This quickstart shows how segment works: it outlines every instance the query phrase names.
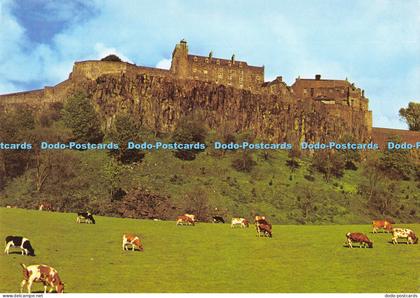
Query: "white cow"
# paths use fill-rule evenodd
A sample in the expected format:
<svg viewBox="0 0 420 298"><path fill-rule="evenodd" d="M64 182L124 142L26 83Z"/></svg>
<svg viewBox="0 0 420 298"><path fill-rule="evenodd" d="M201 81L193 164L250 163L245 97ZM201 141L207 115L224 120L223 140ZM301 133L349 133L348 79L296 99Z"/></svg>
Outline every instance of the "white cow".
<svg viewBox="0 0 420 298"><path fill-rule="evenodd" d="M247 219L243 218L232 218L231 223L231 228L238 227L244 228L247 227L247 228L249 227L249 223Z"/></svg>

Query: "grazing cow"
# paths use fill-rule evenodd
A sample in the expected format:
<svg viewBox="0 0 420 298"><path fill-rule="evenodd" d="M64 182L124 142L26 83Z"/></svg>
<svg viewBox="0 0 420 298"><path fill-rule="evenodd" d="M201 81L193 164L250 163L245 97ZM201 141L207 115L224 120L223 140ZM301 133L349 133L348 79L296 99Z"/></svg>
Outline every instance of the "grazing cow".
<svg viewBox="0 0 420 298"><path fill-rule="evenodd" d="M262 224L268 225L270 228L271 230L272 228L271 222L270 224L266 219L260 219L256 221L255 224L257 226L261 225Z"/></svg>
<svg viewBox="0 0 420 298"><path fill-rule="evenodd" d="M231 223L231 228L237 227L246 228L244 227L248 228L249 226L249 221L247 219L243 218L232 218Z"/></svg>
<svg viewBox="0 0 420 298"><path fill-rule="evenodd" d="M262 218L258 219L255 223L257 234L258 238L259 237L262 235L272 237L272 225L264 218L264 219Z"/></svg>
<svg viewBox="0 0 420 298"><path fill-rule="evenodd" d="M272 238L272 231L271 224L267 224L261 223L262 224L258 224L257 228L256 226L258 238L259 237L262 235L265 236Z"/></svg>
<svg viewBox="0 0 420 298"><path fill-rule="evenodd" d="M31 256L35 256L35 251L32 246L30 242L27 238L20 236L7 236L5 240L6 244L5 251L6 254L10 254L9 253L10 248L14 247L15 248L19 247L22 251L22 255L26 254L27 255Z"/></svg>
<svg viewBox="0 0 420 298"><path fill-rule="evenodd" d="M38 209L40 210L38 211L52 211L53 209L52 205L49 203L43 202L45 203L41 203Z"/></svg>
<svg viewBox="0 0 420 298"><path fill-rule="evenodd" d="M410 229L404 228L394 228L392 231L393 234L392 241L393 244L398 244L398 238L406 238L407 240L407 244L417 244L418 242L418 238L414 232Z"/></svg>
<svg viewBox="0 0 420 298"><path fill-rule="evenodd" d="M177 217L176 225L190 225L194 226L195 224L194 219L193 221L190 217L183 215Z"/></svg>
<svg viewBox="0 0 420 298"><path fill-rule="evenodd" d="M225 219L224 221L223 217L219 216L213 216L212 219L213 223L225 223Z"/></svg>
<svg viewBox="0 0 420 298"><path fill-rule="evenodd" d="M383 230L388 232L388 233L392 232L392 226L390 222L386 220L374 220L372 223L373 229L372 233L377 233L379 229L383 229Z"/></svg>
<svg viewBox="0 0 420 298"><path fill-rule="evenodd" d="M31 293L31 287L34 282L39 282L43 283L44 287L44 294L47 290L47 286L51 287L49 293L51 293L54 289L58 293L64 293L64 285L61 280L56 269L46 265L32 265L28 266L21 264L23 268L23 274L24 278L21 283L21 294L25 285L27 286L28 293Z"/></svg>
<svg viewBox="0 0 420 298"><path fill-rule="evenodd" d="M346 235L348 247L353 248L352 242L356 242L360 243L360 247L366 247L366 244L369 248L373 248L373 242L371 242L365 234L361 233L350 233L350 232L346 234Z"/></svg>
<svg viewBox="0 0 420 298"><path fill-rule="evenodd" d="M96 222L93 216L90 212L80 212L76 214L78 215L77 216L76 221L78 223L86 222L84 223L91 224L95 224Z"/></svg>
<svg viewBox="0 0 420 298"><path fill-rule="evenodd" d="M188 217L194 222L198 221L197 220L195 215L191 214L189 214L185 213L184 216Z"/></svg>
<svg viewBox="0 0 420 298"><path fill-rule="evenodd" d="M140 251L143 251L144 249L139 237L131 234L124 234L123 237L122 246L123 250L128 250L128 246L132 245L131 246L133 252L136 248Z"/></svg>

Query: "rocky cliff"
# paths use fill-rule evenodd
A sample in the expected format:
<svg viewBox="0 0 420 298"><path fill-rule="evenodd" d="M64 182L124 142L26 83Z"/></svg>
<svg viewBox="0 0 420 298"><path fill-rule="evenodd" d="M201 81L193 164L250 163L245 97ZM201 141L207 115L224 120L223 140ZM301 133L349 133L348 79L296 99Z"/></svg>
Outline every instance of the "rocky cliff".
<svg viewBox="0 0 420 298"><path fill-rule="evenodd" d="M96 105L101 116L108 126L112 123L113 116L120 112L126 112L133 113L141 122L147 128L164 132L172 131L180 118L193 112L200 110L210 128L217 129L228 123L234 126L236 131L252 130L262 139L276 142L298 140L314 141L336 139L345 134L350 134L360 140L366 140L370 137L369 128L366 124L367 111L354 111L351 107L326 105L320 102L296 100L292 93L287 93L281 96L264 93L256 93L206 82L189 80L174 80L169 78L152 76L143 74L131 75L108 75L99 76L96 80L86 80L77 84L79 88L84 89Z"/></svg>
<svg viewBox="0 0 420 298"><path fill-rule="evenodd" d="M9 109L19 105L28 105L36 109L46 109L49 103L57 101L63 102L74 92L81 89L91 98L106 127L110 126L115 115L120 112L129 112L134 114L146 127L155 131L168 132L172 131L180 118L200 109L210 129L218 129L229 123L236 131L253 130L260 139L273 142L292 141L314 141L337 140L345 134L350 134L359 140L367 141L370 137L370 128L371 111L356 109L349 106L326 104L322 102L299 98L284 84L277 87L283 90L274 94L263 89L257 92L196 80L184 80L173 78L163 71L150 73L149 69L138 67L112 68L101 75L101 71L89 72L89 76L83 73L77 63L69 79L56 86L34 91L0 96L0 108Z"/></svg>

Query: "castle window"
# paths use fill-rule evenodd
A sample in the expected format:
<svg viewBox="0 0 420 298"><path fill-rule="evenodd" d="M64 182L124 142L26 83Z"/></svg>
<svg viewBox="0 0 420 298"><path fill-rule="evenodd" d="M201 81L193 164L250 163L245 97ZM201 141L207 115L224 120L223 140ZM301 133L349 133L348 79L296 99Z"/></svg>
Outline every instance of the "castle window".
<svg viewBox="0 0 420 298"><path fill-rule="evenodd" d="M207 57L205 60L206 63L209 63L209 59Z"/></svg>
<svg viewBox="0 0 420 298"><path fill-rule="evenodd" d="M198 60L198 58L196 56L193 58L194 62L197 62Z"/></svg>
<svg viewBox="0 0 420 298"><path fill-rule="evenodd" d="M220 60L218 59L217 58L216 62L219 66L220 64Z"/></svg>
<svg viewBox="0 0 420 298"><path fill-rule="evenodd" d="M307 89L305 89L307 88L303 89L303 94L306 95L307 93Z"/></svg>

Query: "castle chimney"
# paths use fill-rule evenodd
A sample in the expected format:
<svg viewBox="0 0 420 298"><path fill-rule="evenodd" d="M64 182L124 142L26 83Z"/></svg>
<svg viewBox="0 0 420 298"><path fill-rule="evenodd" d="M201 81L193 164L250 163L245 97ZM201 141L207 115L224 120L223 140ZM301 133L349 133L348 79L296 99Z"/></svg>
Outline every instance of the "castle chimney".
<svg viewBox="0 0 420 298"><path fill-rule="evenodd" d="M277 76L276 79L277 81L282 82L282 76Z"/></svg>
<svg viewBox="0 0 420 298"><path fill-rule="evenodd" d="M316 80L320 80L321 79L321 75L320 74L316 74L315 77Z"/></svg>

